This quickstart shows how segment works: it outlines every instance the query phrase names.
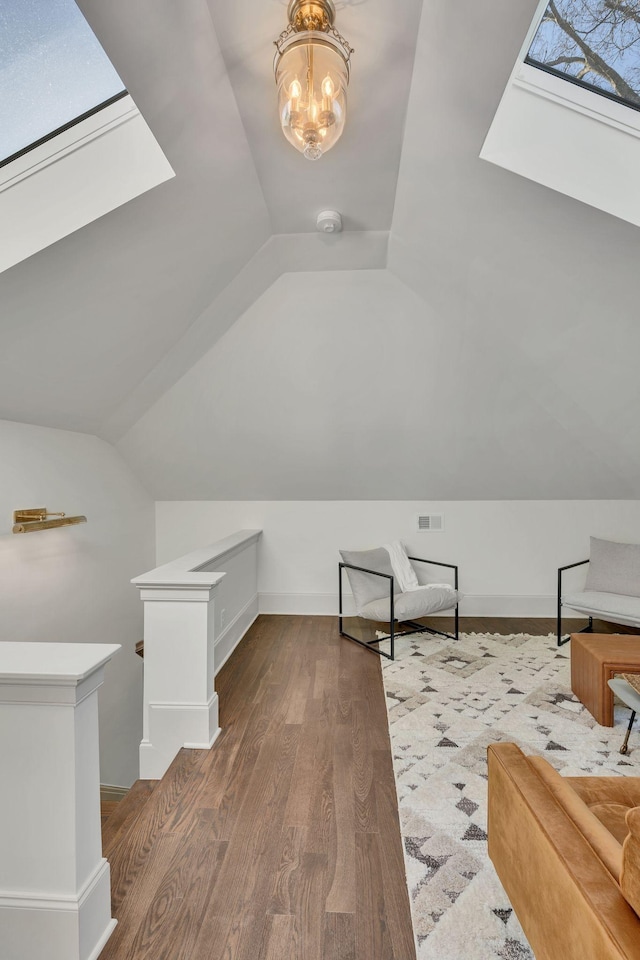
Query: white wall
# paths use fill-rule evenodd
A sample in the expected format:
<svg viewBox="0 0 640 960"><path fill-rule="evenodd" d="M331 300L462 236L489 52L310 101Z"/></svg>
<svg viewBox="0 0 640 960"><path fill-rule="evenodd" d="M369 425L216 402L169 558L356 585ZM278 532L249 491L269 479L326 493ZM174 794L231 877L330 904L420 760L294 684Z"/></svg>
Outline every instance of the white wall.
<svg viewBox="0 0 640 960"><path fill-rule="evenodd" d="M0 420L0 640L120 643L123 648L107 668L105 684L100 691L101 782L128 787L138 776L138 750L142 728L142 661L135 654L135 643L142 638L142 605L129 579L154 565L154 519L152 502L113 447L91 436ZM53 511L87 515L88 524L21 535L11 534L13 510L44 506Z"/></svg>
<svg viewBox="0 0 640 960"><path fill-rule="evenodd" d="M599 321L597 335L558 341L555 313L540 319L530 328L516 325L512 309L496 303L495 324L456 301L457 310L444 312L423 299L386 270L284 274L249 308L202 358L142 416L117 445L156 500L205 500L632 499L640 489L640 422L636 415L635 378L619 376L619 357L638 354L640 328L633 315L620 314L625 333ZM509 277L495 276L490 297L498 297Z"/></svg>
<svg viewBox="0 0 640 960"><path fill-rule="evenodd" d="M640 543L640 501L484 501L414 502L407 501L175 502L156 503L157 560L159 564L242 528L262 528L263 535L259 545L259 577L260 609L264 612L333 614L337 609L337 549L374 547L394 539L402 539L417 555L460 564L460 586L466 597L460 612L470 615L554 616L557 567L588 557L590 535ZM444 532L416 532L417 513L442 512L445 518ZM575 573L577 590L585 571Z"/></svg>

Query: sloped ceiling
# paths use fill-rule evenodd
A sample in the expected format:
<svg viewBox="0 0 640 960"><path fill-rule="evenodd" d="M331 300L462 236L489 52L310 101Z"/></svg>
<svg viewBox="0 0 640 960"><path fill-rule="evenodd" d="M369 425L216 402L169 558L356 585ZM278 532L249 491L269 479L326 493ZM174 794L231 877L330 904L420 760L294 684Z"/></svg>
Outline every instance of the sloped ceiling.
<svg viewBox="0 0 640 960"><path fill-rule="evenodd" d="M176 177L0 275L0 416L7 418L93 433L159 361L272 234L269 217L205 0L136 0L135 4L124 0L83 0L80 4L176 172Z"/></svg>
<svg viewBox="0 0 640 960"><path fill-rule="evenodd" d="M419 2L382 0L342 0L338 24L362 52L361 86L355 56L348 132L335 150L315 166L297 156L265 118L272 82L270 41L286 17L286 0L182 1L79 0L82 7L176 171L176 178L0 276L0 417L123 437L120 448L159 498L601 498L637 496L640 490L635 269L640 233L629 225L479 160L478 154L533 13L535 2L439 3ZM351 230L336 239L312 234L315 213L337 205ZM370 96L380 83L384 123L372 123ZM281 274L313 269L292 279Z"/></svg>
<svg viewBox="0 0 640 960"><path fill-rule="evenodd" d="M456 317L433 308L388 270L288 274L280 278L123 438L117 446L156 499L285 500L359 499L382 500L633 498L638 495L639 453L632 439L606 428L606 417L600 414L601 394L571 402L561 387L564 373L544 372L536 360L510 338L498 349L466 315ZM593 345L575 356L575 370ZM607 381L615 387L613 371Z"/></svg>

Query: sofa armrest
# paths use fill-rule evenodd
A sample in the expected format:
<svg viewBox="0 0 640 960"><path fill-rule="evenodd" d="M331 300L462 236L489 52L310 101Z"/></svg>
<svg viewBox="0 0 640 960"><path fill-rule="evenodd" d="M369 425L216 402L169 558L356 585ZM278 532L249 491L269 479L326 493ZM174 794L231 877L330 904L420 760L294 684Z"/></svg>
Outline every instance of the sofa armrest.
<svg viewBox="0 0 640 960"><path fill-rule="evenodd" d="M553 796L516 744L492 744L488 749L489 771L489 854L534 952L537 960L640 960L640 921L623 896L620 887L570 817Z"/></svg>

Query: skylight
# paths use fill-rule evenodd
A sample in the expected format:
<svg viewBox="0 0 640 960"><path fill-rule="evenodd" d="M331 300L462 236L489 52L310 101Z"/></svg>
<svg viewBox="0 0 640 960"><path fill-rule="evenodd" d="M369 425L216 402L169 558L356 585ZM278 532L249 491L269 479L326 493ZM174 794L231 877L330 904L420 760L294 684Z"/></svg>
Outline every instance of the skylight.
<svg viewBox="0 0 640 960"><path fill-rule="evenodd" d="M640 111L640 0L550 0L525 59L526 63L632 107Z"/></svg>
<svg viewBox="0 0 640 960"><path fill-rule="evenodd" d="M0 12L0 166L109 104L127 95L124 85L80 11L73 0L1 0Z"/></svg>
<svg viewBox="0 0 640 960"><path fill-rule="evenodd" d="M480 157L636 225L640 226L640 193L637 188L637 172L640 167L640 0L541 0L480 153Z"/></svg>

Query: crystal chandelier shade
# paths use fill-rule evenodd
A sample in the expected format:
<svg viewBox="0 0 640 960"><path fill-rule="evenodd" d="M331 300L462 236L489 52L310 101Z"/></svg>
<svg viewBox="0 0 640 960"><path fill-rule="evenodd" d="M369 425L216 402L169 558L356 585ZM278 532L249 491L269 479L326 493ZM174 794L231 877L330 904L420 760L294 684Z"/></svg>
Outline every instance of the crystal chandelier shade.
<svg viewBox="0 0 640 960"><path fill-rule="evenodd" d="M293 0L289 5L289 25L276 43L277 50L275 68L281 126L288 141L308 159L317 160L333 147L342 134L346 118L346 92L349 79L349 63L351 50L347 42L334 28L334 9L330 0Z"/></svg>

